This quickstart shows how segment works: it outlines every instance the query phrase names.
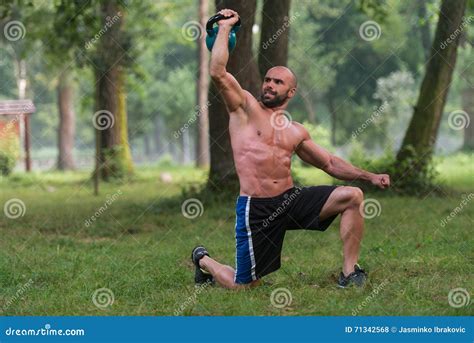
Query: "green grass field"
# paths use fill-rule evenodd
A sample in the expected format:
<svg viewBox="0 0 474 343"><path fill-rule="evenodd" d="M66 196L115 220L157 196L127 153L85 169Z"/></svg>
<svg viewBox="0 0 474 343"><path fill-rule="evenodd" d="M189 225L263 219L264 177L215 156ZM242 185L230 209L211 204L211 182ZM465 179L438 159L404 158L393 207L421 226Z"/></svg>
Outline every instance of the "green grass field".
<svg viewBox="0 0 474 343"><path fill-rule="evenodd" d="M453 190L449 196L418 198L385 195L381 193L366 194L366 198L375 198L381 203L381 215L367 220L360 264L369 272L370 283L363 289L336 289L335 282L341 267L342 256L337 221L324 233L318 232L292 231L287 234L283 249L281 269L265 278L264 286L248 291L229 291L217 287L195 288L193 284L193 268L189 258L191 249L198 243L205 244L213 257L229 265L234 265L234 203L237 195L202 198L203 214L192 220L183 216L181 206L186 197L181 195L184 188L205 182L206 172L190 168L153 168L139 169L133 181L126 184L103 184L100 196L94 198L88 172L19 174L0 180L0 203L3 207L11 198L21 199L25 205L24 215L15 219L0 213L0 312L7 315L209 315L473 315L472 305L456 308L449 305L448 294L452 289L463 288L473 294L473 233L474 201L468 202L445 226L442 222L474 189L474 156L459 155L444 159L440 166L440 182ZM330 183L331 179L314 169L298 169L298 175L307 185ZM282 308L272 305L271 293L283 287L291 294L291 303ZM111 305L106 296L94 298L100 304L110 304L103 308L93 303L93 293L100 288L108 288L113 294L114 301ZM171 184L160 182L160 173L167 171L174 176ZM108 202L107 209L92 222L90 218Z"/></svg>

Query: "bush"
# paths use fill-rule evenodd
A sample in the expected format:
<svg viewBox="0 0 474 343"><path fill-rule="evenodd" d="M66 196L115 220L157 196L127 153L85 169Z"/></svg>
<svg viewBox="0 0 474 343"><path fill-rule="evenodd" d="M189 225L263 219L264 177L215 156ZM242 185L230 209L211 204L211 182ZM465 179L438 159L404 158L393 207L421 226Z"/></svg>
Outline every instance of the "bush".
<svg viewBox="0 0 474 343"><path fill-rule="evenodd" d="M321 125L316 125L308 122L304 122L303 124L304 126L308 131L313 141L317 144L330 151L331 151L335 150L331 143L331 134L330 130L326 128Z"/></svg>
<svg viewBox="0 0 474 343"><path fill-rule="evenodd" d="M389 147L382 156L377 158L368 158L367 153L361 146L356 144L350 155L350 162L359 168L378 174L386 174L390 175L391 181L391 190L400 194L422 196L430 193L441 187L435 183L438 174L434 160L430 157L423 158L419 158L412 147L408 147L408 157L401 163L397 161L396 157ZM366 183L358 182L356 185L368 191L369 187L371 191L379 189ZM431 156L430 154L425 156Z"/></svg>
<svg viewBox="0 0 474 343"><path fill-rule="evenodd" d="M0 174L4 176L8 176L13 170L16 164L16 158L10 153L6 151L0 151Z"/></svg>
<svg viewBox="0 0 474 343"><path fill-rule="evenodd" d="M8 176L13 170L16 164L17 159L19 158L19 154L20 148L19 140L14 130L7 130L4 134L0 136L0 174L4 176Z"/></svg>
<svg viewBox="0 0 474 343"><path fill-rule="evenodd" d="M163 168L167 168L172 167L176 165L174 161L172 156L169 154L165 154L161 156L157 163L158 166Z"/></svg>
<svg viewBox="0 0 474 343"><path fill-rule="evenodd" d="M432 157L432 153L424 154L419 154L410 146L408 146L405 151L406 155L402 162L394 161L390 169L394 184L397 191L404 194L415 195L426 195L430 193L434 190L438 190L440 186L435 184L438 174L435 161Z"/></svg>

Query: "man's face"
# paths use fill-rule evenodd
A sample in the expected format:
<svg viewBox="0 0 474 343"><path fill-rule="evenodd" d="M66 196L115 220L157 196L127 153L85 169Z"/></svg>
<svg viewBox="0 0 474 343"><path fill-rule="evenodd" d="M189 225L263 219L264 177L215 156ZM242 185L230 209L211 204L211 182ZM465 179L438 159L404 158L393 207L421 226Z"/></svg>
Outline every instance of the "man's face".
<svg viewBox="0 0 474 343"><path fill-rule="evenodd" d="M289 71L277 67L269 70L266 74L263 81L262 88L261 100L263 104L267 107L272 108L280 106L286 102L289 98L293 97L295 90L294 85L292 81L292 76Z"/></svg>

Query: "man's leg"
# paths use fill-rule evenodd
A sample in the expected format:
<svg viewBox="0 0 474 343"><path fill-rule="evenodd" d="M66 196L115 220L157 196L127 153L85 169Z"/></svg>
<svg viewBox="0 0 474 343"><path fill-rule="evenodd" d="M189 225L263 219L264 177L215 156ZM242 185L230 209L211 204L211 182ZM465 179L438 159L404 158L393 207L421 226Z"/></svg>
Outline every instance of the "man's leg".
<svg viewBox="0 0 474 343"><path fill-rule="evenodd" d="M199 260L200 267L209 272L220 285L225 288L234 289L240 289L252 287L259 285L259 280L254 281L248 284L243 285L241 284L237 284L234 282L235 270L231 267L220 263L216 261L208 256L205 256Z"/></svg>
<svg viewBox="0 0 474 343"><path fill-rule="evenodd" d="M320 221L337 214L341 214L340 231L341 240L343 241L343 252L344 256L343 273L345 277L354 271L354 266L357 262L359 257L360 246L363 235L364 220L358 209L363 201L363 193L361 188L344 186L335 189L331 194L322 209L320 215Z"/></svg>

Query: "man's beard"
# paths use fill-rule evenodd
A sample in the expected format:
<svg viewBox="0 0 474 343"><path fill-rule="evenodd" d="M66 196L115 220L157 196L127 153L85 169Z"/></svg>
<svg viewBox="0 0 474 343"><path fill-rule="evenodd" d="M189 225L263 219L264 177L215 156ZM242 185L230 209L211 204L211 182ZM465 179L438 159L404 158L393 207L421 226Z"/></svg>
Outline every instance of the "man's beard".
<svg viewBox="0 0 474 343"><path fill-rule="evenodd" d="M288 98L286 94L284 95L277 95L273 97L275 98L269 99L265 99L264 95L266 94L264 93L262 93L261 98L260 96L261 101L266 107L271 108L277 107L282 105L286 100ZM272 93L271 93L272 95L274 94Z"/></svg>

